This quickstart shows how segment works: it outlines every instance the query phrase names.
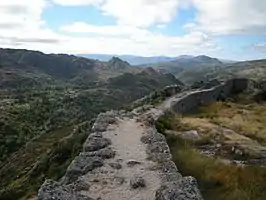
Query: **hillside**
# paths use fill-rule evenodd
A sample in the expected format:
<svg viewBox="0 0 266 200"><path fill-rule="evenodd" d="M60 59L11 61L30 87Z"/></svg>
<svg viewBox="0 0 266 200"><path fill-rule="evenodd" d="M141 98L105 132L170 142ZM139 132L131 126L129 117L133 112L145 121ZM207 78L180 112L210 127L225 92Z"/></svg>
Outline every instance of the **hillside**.
<svg viewBox="0 0 266 200"><path fill-rule="evenodd" d="M253 61L237 62L235 63L225 64L222 66L216 65L218 66L202 66L185 70L175 73L176 77L182 81L183 82L189 84L191 84L196 81L207 81L212 79L227 80L231 78L237 77L241 77L250 78L256 80L260 80L265 79L266 71L266 60L257 60Z"/></svg>
<svg viewBox="0 0 266 200"><path fill-rule="evenodd" d="M0 54L0 78L0 177L1 181L0 190L0 199L16 199L28 197L35 192L46 177L58 179L63 175L69 163L80 150L91 124L99 113L112 109L125 108L132 102L148 94L153 91L169 85L181 83L173 75L160 73L151 69L140 70L135 68L133 70L129 64L117 58L113 58L108 62L103 62L67 55L44 54L39 52L24 50L1 49Z"/></svg>
<svg viewBox="0 0 266 200"><path fill-rule="evenodd" d="M258 100L254 92L254 88L247 88L244 93L238 94L229 98L225 98L221 101L214 102L189 109L182 113L171 114L166 115L160 119L157 124L158 129L165 134L173 156L174 161L182 174L195 177L198 181L200 189L205 200L221 200L225 199L230 200L242 199L255 200L260 200L265 199L266 193L265 169L266 157L265 153L266 147L265 128L266 98ZM190 104L193 101L191 97Z"/></svg>
<svg viewBox="0 0 266 200"><path fill-rule="evenodd" d="M265 139L265 121L266 103L265 88L260 87L260 84L244 78L237 78L222 83L210 88L195 89L191 91L186 91L177 95L170 105L172 106L171 112L167 112L164 116L160 117L156 123L157 130L165 135L175 163L182 175L191 176L195 177L198 182L200 190L204 199L209 200L215 199L220 200L226 199L230 200L247 199L252 200L265 199L265 190L266 186L265 175L265 168L266 158L265 152L266 146ZM257 94L264 93L264 98L257 99Z"/></svg>
<svg viewBox="0 0 266 200"><path fill-rule="evenodd" d="M133 73L142 71L140 69L131 67L128 63L117 58L113 58L108 62L104 62L63 54L45 54L41 52L25 50L5 49L0 49L0 87L7 88L27 86L43 86L51 84L62 83L66 82L75 84L88 86L89 85L94 84L99 81L104 81L111 77L117 76L127 72Z"/></svg>

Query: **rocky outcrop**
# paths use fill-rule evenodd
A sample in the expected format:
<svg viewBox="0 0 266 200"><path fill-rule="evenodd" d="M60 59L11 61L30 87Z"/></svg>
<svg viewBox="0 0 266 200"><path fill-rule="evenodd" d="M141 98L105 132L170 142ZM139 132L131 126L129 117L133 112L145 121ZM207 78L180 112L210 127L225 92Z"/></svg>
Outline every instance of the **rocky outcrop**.
<svg viewBox="0 0 266 200"><path fill-rule="evenodd" d="M129 199L136 200L140 199L155 200L201 200L203 199L198 188L197 181L192 177L183 177L172 160L172 156L165 138L162 134L158 133L155 127L155 123L158 118L168 112L173 111L183 113L203 104L207 104L221 98L226 98L232 94L242 91L247 87L248 80L244 79L235 79L209 89L195 91L187 91L176 95L166 100L160 105L155 108L151 107L141 112L112 111L99 115L85 144L82 152L73 161L68 168L65 175L59 183L49 180L47 180L40 189L38 195L38 200L49 200L53 199L62 200L74 199L75 200L100 199L107 200L116 199L120 200Z"/></svg>

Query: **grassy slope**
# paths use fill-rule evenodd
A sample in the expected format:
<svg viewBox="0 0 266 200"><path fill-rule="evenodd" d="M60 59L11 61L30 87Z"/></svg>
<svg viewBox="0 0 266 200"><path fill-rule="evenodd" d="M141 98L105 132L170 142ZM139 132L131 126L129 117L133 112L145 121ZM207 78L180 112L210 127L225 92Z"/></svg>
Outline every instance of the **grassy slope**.
<svg viewBox="0 0 266 200"><path fill-rule="evenodd" d="M225 199L230 200L261 200L266 198L266 166L255 166L241 167L222 163L219 159L212 158L201 155L193 143L183 139L176 135L167 135L168 142L170 146L176 164L182 174L194 176L199 182L203 195L206 200L221 200ZM238 137L231 137L230 140L234 140L239 142L242 137L252 141L258 142L265 144L266 139L265 135L266 125L266 103L259 104L251 102L245 102L241 103L233 102L218 102L209 106L201 108L194 112L184 116L170 116L162 118L157 124L157 128L163 133L167 129L178 131L196 130L205 137L201 140L210 139L211 134L215 133L215 126L222 125L238 132ZM209 142L206 140L200 142Z"/></svg>

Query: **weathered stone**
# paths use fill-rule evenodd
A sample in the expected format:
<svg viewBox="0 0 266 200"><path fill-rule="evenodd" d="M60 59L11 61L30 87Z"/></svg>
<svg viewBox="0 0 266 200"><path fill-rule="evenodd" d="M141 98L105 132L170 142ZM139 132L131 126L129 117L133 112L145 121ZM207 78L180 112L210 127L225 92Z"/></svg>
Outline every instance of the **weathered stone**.
<svg viewBox="0 0 266 200"><path fill-rule="evenodd" d="M167 144L168 143L163 142L159 142L157 143L153 143L149 145L148 144L147 150L147 154L158 153L170 153L170 150Z"/></svg>
<svg viewBox="0 0 266 200"><path fill-rule="evenodd" d="M161 179L163 183L172 183L177 181L181 179L182 179L182 175L181 174L177 172L178 173L164 173L160 174Z"/></svg>
<svg viewBox="0 0 266 200"><path fill-rule="evenodd" d="M95 169L103 166L103 162L101 158L97 157L91 157L91 155L87 153L82 153L74 159L68 168L65 176L64 183L71 183L77 180L79 176L83 175Z"/></svg>
<svg viewBox="0 0 266 200"><path fill-rule="evenodd" d="M97 151L106 147L110 145L111 144L111 140L106 138L96 137L88 137L88 138L84 144L84 148L83 146L85 152L88 152Z"/></svg>
<svg viewBox="0 0 266 200"><path fill-rule="evenodd" d="M132 167L134 167L136 165L140 165L141 163L141 162L134 160L130 160L127 162L127 166Z"/></svg>
<svg viewBox="0 0 266 200"><path fill-rule="evenodd" d="M93 200L92 198L84 196L80 194L74 193L76 192L69 187L60 185L60 184L51 180L46 180L44 184L41 187L38 193L38 195L37 200Z"/></svg>
<svg viewBox="0 0 266 200"><path fill-rule="evenodd" d="M130 181L130 185L132 189L135 189L147 187L146 186L145 180L141 177L137 176L135 177L133 177Z"/></svg>
<svg viewBox="0 0 266 200"><path fill-rule="evenodd" d="M118 170L122 168L122 165L119 163L109 163L109 166L113 168L114 169Z"/></svg>
<svg viewBox="0 0 266 200"><path fill-rule="evenodd" d="M145 144L151 144L159 142L166 142L165 136L156 132L152 133L151 135L151 133L143 135L141 138L141 142Z"/></svg>
<svg viewBox="0 0 266 200"><path fill-rule="evenodd" d="M116 118L119 114L118 111L110 111L108 112L99 114L92 128L92 131L95 132L104 132L108 129L107 128L110 124L114 124L116 122Z"/></svg>
<svg viewBox="0 0 266 200"><path fill-rule="evenodd" d="M168 161L166 162L160 163L157 167L158 170L163 173L178 173L178 170L174 162L172 161Z"/></svg>
<svg viewBox="0 0 266 200"><path fill-rule="evenodd" d="M103 136L102 132L92 132L94 133L89 133L91 134L87 137L90 138L103 138Z"/></svg>
<svg viewBox="0 0 266 200"><path fill-rule="evenodd" d="M125 178L123 177L115 177L114 179L114 183L119 186L125 183Z"/></svg>
<svg viewBox="0 0 266 200"><path fill-rule="evenodd" d="M172 156L171 153L151 153L149 154L147 159L152 161L154 162L158 162L158 163L162 162L166 162L172 160Z"/></svg>
<svg viewBox="0 0 266 200"><path fill-rule="evenodd" d="M99 157L103 159L109 159L114 158L116 153L109 147L106 148L102 149L101 149L97 151L92 152L88 152L87 155L93 157Z"/></svg>
<svg viewBox="0 0 266 200"><path fill-rule="evenodd" d="M156 193L156 200L203 200L203 199L198 188L198 185L196 181L193 177L186 177L176 182L171 183L167 183L160 188Z"/></svg>
<svg viewBox="0 0 266 200"><path fill-rule="evenodd" d="M88 191L90 189L90 185L83 180L79 179L70 185L73 189L75 191Z"/></svg>
<svg viewBox="0 0 266 200"><path fill-rule="evenodd" d="M97 123L95 122L92 128L92 131L97 132L104 132L108 129L106 128L110 125L107 123Z"/></svg>

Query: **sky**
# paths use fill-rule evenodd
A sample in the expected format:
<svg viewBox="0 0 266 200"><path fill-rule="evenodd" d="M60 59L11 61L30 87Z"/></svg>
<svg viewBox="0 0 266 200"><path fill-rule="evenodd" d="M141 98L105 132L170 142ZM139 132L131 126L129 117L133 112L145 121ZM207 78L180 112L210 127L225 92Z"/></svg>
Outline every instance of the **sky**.
<svg viewBox="0 0 266 200"><path fill-rule="evenodd" d="M7 48L29 49L42 51L46 53L91 54L106 54L152 56L207 55L214 57L235 60L249 60L266 58L266 0L0 0L0 47Z"/></svg>

